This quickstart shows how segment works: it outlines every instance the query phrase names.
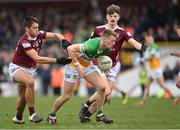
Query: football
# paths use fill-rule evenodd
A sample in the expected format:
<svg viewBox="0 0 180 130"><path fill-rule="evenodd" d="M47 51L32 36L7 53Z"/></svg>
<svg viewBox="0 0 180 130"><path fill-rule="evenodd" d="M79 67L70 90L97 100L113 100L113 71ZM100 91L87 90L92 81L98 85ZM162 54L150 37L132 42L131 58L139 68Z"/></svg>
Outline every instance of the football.
<svg viewBox="0 0 180 130"><path fill-rule="evenodd" d="M100 56L97 60L97 66L98 66L100 70L105 71L109 70L112 66L112 61L110 57L106 56Z"/></svg>

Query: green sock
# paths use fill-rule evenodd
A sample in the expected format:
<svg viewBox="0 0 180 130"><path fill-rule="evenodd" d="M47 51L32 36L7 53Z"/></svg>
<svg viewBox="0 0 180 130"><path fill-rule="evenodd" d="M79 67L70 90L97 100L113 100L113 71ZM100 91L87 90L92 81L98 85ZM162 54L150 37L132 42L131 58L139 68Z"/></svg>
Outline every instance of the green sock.
<svg viewBox="0 0 180 130"><path fill-rule="evenodd" d="M103 115L103 114L102 110L97 110L96 115L99 116Z"/></svg>
<svg viewBox="0 0 180 130"><path fill-rule="evenodd" d="M50 116L55 117L56 116L56 112L52 112L51 111Z"/></svg>
<svg viewBox="0 0 180 130"><path fill-rule="evenodd" d="M171 96L171 98L172 100L176 98L177 97Z"/></svg>

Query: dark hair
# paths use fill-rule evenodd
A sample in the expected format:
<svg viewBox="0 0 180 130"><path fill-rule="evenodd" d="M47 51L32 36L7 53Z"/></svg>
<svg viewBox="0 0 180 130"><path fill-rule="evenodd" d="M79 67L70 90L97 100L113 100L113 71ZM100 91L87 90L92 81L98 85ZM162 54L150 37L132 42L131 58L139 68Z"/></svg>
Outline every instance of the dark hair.
<svg viewBox="0 0 180 130"><path fill-rule="evenodd" d="M117 5L113 4L107 7L109 8L106 9L106 13L110 15L114 13L116 13L120 15L120 7Z"/></svg>
<svg viewBox="0 0 180 130"><path fill-rule="evenodd" d="M38 18L32 16L28 16L24 19L23 24L24 29L26 27L31 27L33 23L38 23L39 22Z"/></svg>
<svg viewBox="0 0 180 130"><path fill-rule="evenodd" d="M117 38L117 33L111 30L107 29L103 32L102 36L108 37L109 36L113 36Z"/></svg>

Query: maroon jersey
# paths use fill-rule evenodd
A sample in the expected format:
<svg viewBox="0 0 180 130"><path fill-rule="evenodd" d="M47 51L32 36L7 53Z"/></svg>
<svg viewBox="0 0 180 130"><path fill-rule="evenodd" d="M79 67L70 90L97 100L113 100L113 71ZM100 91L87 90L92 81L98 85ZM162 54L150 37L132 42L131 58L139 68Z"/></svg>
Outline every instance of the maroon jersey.
<svg viewBox="0 0 180 130"><path fill-rule="evenodd" d="M115 40L115 44L113 48L108 56L112 59L113 63L113 66L117 65L116 64L116 59L120 49L121 49L122 45L124 41L128 41L131 37L132 38L131 34L128 32L127 32L122 28L118 26L113 30L118 34L118 37L116 41ZM106 25L101 25L103 26L97 26L92 34L91 38L98 37L100 37L104 30L108 29ZM93 61L94 64L96 64L96 61Z"/></svg>
<svg viewBox="0 0 180 130"><path fill-rule="evenodd" d="M26 51L29 50L34 49L38 54L40 50L43 42L42 43L42 39L45 39L46 37L46 32L42 31L39 31L38 36L33 39L27 35L25 34L21 37L20 38L16 47L16 49L12 59L12 63L16 64L20 66L28 68L32 67L36 67L36 62L26 54Z"/></svg>

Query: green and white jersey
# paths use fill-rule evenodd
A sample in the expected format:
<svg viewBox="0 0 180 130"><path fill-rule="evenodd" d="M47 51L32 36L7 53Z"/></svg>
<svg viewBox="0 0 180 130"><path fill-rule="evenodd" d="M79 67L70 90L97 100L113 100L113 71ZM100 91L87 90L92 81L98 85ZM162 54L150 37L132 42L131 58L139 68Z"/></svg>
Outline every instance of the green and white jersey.
<svg viewBox="0 0 180 130"><path fill-rule="evenodd" d="M94 58L98 58L99 56L106 55L110 53L110 49L106 48L107 49L101 49L100 51L100 38L92 38L94 39L90 39L86 41L82 44L80 44L80 51L82 52L77 55L78 57L79 63L84 66L87 67Z"/></svg>

